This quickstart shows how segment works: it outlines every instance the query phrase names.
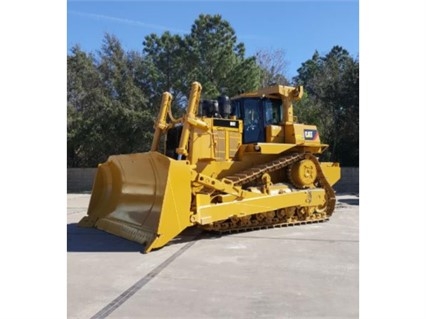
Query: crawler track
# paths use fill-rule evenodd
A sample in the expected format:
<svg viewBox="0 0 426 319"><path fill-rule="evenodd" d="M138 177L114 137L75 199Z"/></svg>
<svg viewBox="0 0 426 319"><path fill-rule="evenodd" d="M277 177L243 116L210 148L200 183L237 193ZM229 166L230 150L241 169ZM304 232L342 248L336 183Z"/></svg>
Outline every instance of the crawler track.
<svg viewBox="0 0 426 319"><path fill-rule="evenodd" d="M236 185L244 186L261 178L264 173L271 173L280 170L287 169L293 164L304 159L309 159L314 163L317 171L317 178L314 187L323 188L326 194L326 204L322 207L317 207L313 212L311 208L300 206L282 208L264 213L255 214L243 217L235 217L222 221L216 222L210 225L202 226L206 230L224 233L232 233L256 230L260 229L284 227L323 222L328 220L335 208L336 200L334 191L326 179L322 171L320 163L315 156L310 153L297 154L293 154L281 157L268 163L259 165L233 175L225 177Z"/></svg>

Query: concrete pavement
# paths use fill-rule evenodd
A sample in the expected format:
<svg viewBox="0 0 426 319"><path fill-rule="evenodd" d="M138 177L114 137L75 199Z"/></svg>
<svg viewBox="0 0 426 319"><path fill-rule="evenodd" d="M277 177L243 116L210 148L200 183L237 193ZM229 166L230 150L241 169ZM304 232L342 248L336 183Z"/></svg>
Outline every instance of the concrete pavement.
<svg viewBox="0 0 426 319"><path fill-rule="evenodd" d="M324 223L283 228L261 230L222 236L212 236L193 229L187 230L178 238L161 249L142 255L143 246L95 229L78 228L76 224L86 213L90 194L68 194L68 318L358 318L359 222L359 198L354 195L338 195L337 207L330 221Z"/></svg>

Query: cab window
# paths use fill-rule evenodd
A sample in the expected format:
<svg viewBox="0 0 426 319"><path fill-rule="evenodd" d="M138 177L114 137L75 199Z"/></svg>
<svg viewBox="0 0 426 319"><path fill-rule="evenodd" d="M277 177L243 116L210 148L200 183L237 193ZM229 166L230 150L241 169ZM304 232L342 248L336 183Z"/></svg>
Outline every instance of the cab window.
<svg viewBox="0 0 426 319"><path fill-rule="evenodd" d="M268 125L277 125L281 123L282 122L281 107L281 100L276 100L266 99L264 102L264 108L265 126Z"/></svg>

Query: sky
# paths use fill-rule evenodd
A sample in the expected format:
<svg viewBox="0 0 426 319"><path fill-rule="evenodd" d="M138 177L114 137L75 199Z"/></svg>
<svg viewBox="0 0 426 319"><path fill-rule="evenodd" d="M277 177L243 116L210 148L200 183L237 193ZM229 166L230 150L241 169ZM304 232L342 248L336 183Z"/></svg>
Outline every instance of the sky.
<svg viewBox="0 0 426 319"><path fill-rule="evenodd" d="M346 49L355 58L359 53L359 4L357 0L325 1L246 1L205 1L201 0L195 1L148 1L142 0L124 1L68 0L67 5L67 50L77 44L86 52L94 52L100 49L105 33L113 34L119 39L124 49L141 51L143 47L142 43L146 35L153 33L160 35L167 31L180 35L189 34L193 23L200 14L219 14L230 23L236 33L238 42L244 42L246 49L246 56L254 55L258 50L274 51L281 49L284 53L284 59L287 63L285 74L290 79L297 74L297 69L317 51L321 54L327 54L334 45L339 45Z"/></svg>

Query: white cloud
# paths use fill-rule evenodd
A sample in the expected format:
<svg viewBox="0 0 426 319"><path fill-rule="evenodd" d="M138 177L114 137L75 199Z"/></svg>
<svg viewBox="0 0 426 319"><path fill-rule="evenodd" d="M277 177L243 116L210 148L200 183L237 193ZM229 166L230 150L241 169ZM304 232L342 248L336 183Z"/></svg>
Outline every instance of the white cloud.
<svg viewBox="0 0 426 319"><path fill-rule="evenodd" d="M168 31L179 33L186 33L189 31L184 29L172 28L167 26L152 24L130 19L114 17L100 14L96 14L76 11L68 11L68 13L97 20L105 20L128 25L139 27L159 30Z"/></svg>

